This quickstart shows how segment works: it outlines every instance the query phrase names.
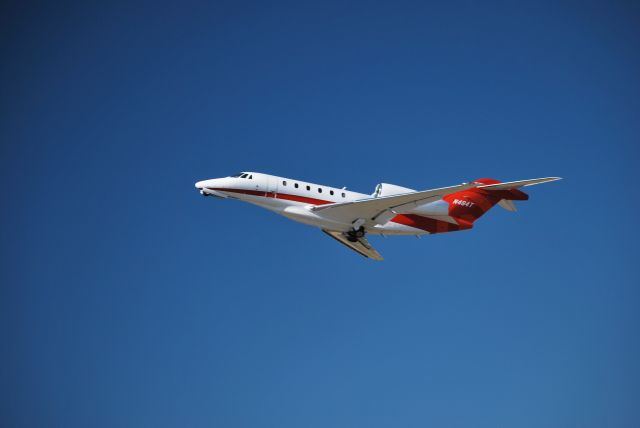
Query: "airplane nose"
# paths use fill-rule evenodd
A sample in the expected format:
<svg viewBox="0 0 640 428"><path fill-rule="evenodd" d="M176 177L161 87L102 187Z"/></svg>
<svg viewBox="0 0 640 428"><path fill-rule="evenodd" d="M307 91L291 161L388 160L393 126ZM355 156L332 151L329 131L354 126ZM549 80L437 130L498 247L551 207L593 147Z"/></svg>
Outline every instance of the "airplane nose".
<svg viewBox="0 0 640 428"><path fill-rule="evenodd" d="M218 179L206 179L208 180L204 180L196 182L195 185L196 188L201 190L206 188L219 187L218 185L220 184Z"/></svg>
<svg viewBox="0 0 640 428"><path fill-rule="evenodd" d="M221 187L220 179L209 179L207 180L199 181L195 183L195 188L199 189L199 193L204 196L213 196L221 198L228 198L224 193L222 193L212 189L215 188Z"/></svg>

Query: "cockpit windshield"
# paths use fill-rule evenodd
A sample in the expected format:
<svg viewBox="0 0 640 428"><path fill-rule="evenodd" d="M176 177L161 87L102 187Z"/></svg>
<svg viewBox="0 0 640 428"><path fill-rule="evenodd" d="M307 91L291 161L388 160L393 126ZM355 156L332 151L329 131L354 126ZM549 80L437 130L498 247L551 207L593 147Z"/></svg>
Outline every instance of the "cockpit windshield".
<svg viewBox="0 0 640 428"><path fill-rule="evenodd" d="M239 173L229 176L231 178L241 178L252 179L252 174L246 173L241 173L243 172Z"/></svg>

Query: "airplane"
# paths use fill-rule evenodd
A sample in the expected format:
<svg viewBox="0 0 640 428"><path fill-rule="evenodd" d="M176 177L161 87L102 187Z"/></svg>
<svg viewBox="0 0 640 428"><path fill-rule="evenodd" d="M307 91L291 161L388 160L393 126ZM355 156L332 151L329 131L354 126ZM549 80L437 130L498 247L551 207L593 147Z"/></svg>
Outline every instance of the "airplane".
<svg viewBox="0 0 640 428"><path fill-rule="evenodd" d="M420 191L388 183L379 183L371 195L350 191L346 189L318 184L256 172L243 172L227 177L198 181L195 186L203 196L227 199L238 199L267 209L295 221L317 227L334 239L365 257L377 260L384 259L371 245L366 238L366 234L387 236L398 235L422 235L467 230L472 228L475 221L496 204L509 211L516 211L515 201L528 200L528 195L518 189L525 187L562 179L559 176L506 182L488 178L483 178L453 186Z"/></svg>

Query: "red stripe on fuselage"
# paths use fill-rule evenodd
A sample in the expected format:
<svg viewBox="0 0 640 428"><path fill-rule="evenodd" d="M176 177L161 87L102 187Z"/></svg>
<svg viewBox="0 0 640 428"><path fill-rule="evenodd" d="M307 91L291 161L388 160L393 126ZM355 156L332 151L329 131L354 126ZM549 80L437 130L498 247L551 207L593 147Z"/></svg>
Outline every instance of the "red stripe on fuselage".
<svg viewBox="0 0 640 428"><path fill-rule="evenodd" d="M296 195L278 193L274 195L273 193L268 193L268 197L272 197L277 199L281 199L294 201L306 203L316 205L321 205L335 203L335 201L329 201Z"/></svg>
<svg viewBox="0 0 640 428"><path fill-rule="evenodd" d="M259 191L243 189L217 188L207 188L211 190L244 194L269 198L278 199L288 200L310 204L317 205L321 205L334 203L334 201L329 201L313 198L297 195Z"/></svg>

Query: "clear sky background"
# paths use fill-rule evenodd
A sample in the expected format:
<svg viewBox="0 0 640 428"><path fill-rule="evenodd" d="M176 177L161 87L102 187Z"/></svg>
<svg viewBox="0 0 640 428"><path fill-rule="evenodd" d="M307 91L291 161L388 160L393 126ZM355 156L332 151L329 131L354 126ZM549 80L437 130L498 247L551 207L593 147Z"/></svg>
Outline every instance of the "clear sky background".
<svg viewBox="0 0 640 428"><path fill-rule="evenodd" d="M637 2L390 2L386 3L304 2L101 2L4 2L0 15L0 176L2 180L0 300L0 426L9 427L637 427L640 422L639 206L637 193L640 127L640 8ZM419 189L446 186L483 177L511 180L558 175L563 181L529 188L530 197L515 214L495 208L470 231L417 238L370 238L387 260L379 264L349 251L318 231L247 204L202 198L192 186L197 180L228 175L243 170L260 171L369 193L382 181Z"/></svg>

